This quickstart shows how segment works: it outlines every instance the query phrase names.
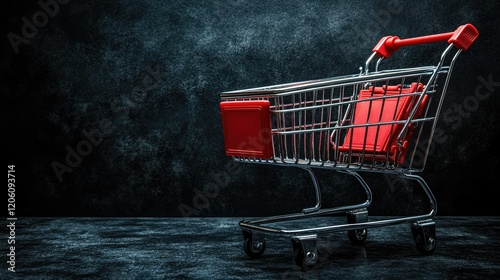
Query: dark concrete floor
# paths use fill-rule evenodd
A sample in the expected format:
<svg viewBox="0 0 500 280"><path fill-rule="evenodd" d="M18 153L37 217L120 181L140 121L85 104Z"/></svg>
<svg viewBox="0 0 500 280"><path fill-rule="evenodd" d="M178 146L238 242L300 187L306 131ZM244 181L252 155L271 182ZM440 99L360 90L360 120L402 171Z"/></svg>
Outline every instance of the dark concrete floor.
<svg viewBox="0 0 500 280"><path fill-rule="evenodd" d="M413 241L409 224L402 224L370 229L366 242L361 246L352 245L344 232L335 232L318 238L320 262L316 271L303 272L293 261L293 252L289 236L268 235L266 253L259 259L249 259L242 250L243 238L238 224L239 218L24 218L18 218L16 229L16 274L7 271L7 263L3 261L4 271L0 276L13 276L24 279L389 279L498 279L500 275L500 217L441 217L437 216L436 222L437 248L433 255L423 256L417 251ZM320 223L326 220L342 223L341 217L331 217L300 222L312 224ZM369 219L378 219L383 217L372 217Z"/></svg>

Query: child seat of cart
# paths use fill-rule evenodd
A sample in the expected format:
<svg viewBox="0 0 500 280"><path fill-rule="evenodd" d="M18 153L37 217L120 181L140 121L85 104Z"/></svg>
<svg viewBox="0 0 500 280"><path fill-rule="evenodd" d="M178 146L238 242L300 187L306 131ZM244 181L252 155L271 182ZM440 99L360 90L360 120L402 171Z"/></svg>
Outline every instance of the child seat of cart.
<svg viewBox="0 0 500 280"><path fill-rule="evenodd" d="M338 146L338 150L341 156L351 156L351 161L355 158L361 162L366 161L376 161L398 163L403 164L415 127L415 123L411 123L407 131L402 140L402 147L397 144L397 139L404 126L404 123L381 124L384 123L398 121L406 121L414 107L415 107L420 95L403 95L405 94L422 92L425 86L421 83L413 82L411 85L383 85L379 87L371 86L367 89L360 90L352 112L350 125L356 126L347 129L342 145ZM413 118L414 119L418 118L422 113L428 100L428 96L424 95Z"/></svg>

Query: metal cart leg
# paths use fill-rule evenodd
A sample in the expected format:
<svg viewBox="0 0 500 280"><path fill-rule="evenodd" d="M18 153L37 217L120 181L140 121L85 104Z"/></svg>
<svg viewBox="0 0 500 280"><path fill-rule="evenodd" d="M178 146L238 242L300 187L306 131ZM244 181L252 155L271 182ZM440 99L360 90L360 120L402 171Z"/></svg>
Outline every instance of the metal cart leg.
<svg viewBox="0 0 500 280"><path fill-rule="evenodd" d="M409 174L402 174L401 177L416 181L417 181L425 192L429 199L429 201L431 209L430 213L428 214L428 218L432 218L436 215L437 209L437 202L430 188L423 178L417 175Z"/></svg>
<svg viewBox="0 0 500 280"><path fill-rule="evenodd" d="M368 212L367 208L372 202L372 193L368 185L364 179L357 173L353 171L343 171L342 173L348 174L355 177L361 185L366 192L367 200L367 206L363 208L352 210L346 212L347 222L348 224L352 224L368 222ZM360 245L364 243L367 237L368 232L368 228L361 228L363 229L347 230L349 240L356 245Z"/></svg>
<svg viewBox="0 0 500 280"><path fill-rule="evenodd" d="M315 174L311 168L309 167L300 167L303 169L307 171L311 178L315 192L316 202L315 206L310 208L306 208L301 211L305 214L306 214L318 211L321 209L321 192L317 178Z"/></svg>

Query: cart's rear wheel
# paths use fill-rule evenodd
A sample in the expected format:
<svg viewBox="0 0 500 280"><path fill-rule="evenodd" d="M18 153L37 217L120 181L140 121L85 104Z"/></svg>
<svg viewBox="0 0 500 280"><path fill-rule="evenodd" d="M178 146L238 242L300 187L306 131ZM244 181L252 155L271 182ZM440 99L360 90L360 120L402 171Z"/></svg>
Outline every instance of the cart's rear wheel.
<svg viewBox="0 0 500 280"><path fill-rule="evenodd" d="M299 248L301 249L298 249L294 250L294 260L297 265L304 271L309 271L317 269L318 263L317 261L312 264L308 264L305 259L303 249Z"/></svg>
<svg viewBox="0 0 500 280"><path fill-rule="evenodd" d="M436 241L435 226L434 222L429 222L425 224L413 224L411 228L417 250L424 255L431 255L435 251L436 245Z"/></svg>
<svg viewBox="0 0 500 280"><path fill-rule="evenodd" d="M362 245L365 241L367 238L367 233L368 231L365 227L364 229L354 230L349 230L348 233L348 237L351 242L356 245Z"/></svg>
<svg viewBox="0 0 500 280"><path fill-rule="evenodd" d="M309 271L314 270L317 268L318 264L318 253L316 249L312 250L308 250L305 254L304 246L299 239L292 238L292 242L294 253L293 257L296 264L304 271Z"/></svg>
<svg viewBox="0 0 500 280"><path fill-rule="evenodd" d="M243 247L245 252L249 257L253 258L257 258L261 256L264 252L266 247L265 240L263 239L254 241L254 239L251 232L249 231L243 230L244 240L244 242Z"/></svg>

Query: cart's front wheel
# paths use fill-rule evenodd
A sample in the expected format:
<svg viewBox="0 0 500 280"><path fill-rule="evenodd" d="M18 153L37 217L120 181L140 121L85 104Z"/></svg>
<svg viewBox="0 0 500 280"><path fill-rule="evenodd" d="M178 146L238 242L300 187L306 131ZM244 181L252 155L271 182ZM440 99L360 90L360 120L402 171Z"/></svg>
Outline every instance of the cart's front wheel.
<svg viewBox="0 0 500 280"><path fill-rule="evenodd" d="M362 208L355 210L349 211L346 213L347 221L350 224L363 223L368 221L368 212L366 208ZM362 229L350 230L348 232L348 237L351 242L356 245L360 245L364 243L367 237L367 232L368 232L367 228L360 228Z"/></svg>
<svg viewBox="0 0 500 280"><path fill-rule="evenodd" d="M244 242L244 250L247 255L252 258L256 258L260 257L264 253L266 246L265 241L263 238L259 238L255 239L250 231L243 230Z"/></svg>
<svg viewBox="0 0 500 280"><path fill-rule="evenodd" d="M365 227L364 229L354 230L349 230L348 233L348 237L351 242L356 245L360 245L364 243L367 238L367 233L368 231Z"/></svg>

